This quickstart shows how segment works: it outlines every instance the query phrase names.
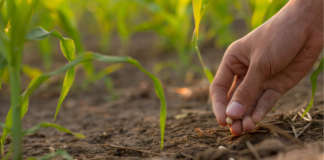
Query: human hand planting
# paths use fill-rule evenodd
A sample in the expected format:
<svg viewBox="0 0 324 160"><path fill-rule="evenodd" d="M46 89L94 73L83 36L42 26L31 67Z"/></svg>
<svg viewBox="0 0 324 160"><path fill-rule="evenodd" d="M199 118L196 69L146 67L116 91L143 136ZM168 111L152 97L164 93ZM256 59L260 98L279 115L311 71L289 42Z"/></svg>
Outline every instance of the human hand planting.
<svg viewBox="0 0 324 160"><path fill-rule="evenodd" d="M233 43L226 51L210 89L211 96L213 107L213 111L219 124L225 126L227 116L234 120L230 127L232 135L238 135L253 130L257 124L275 104L277 100L291 88L295 86L311 69L318 57L324 45L323 34L323 0L290 0L281 10L264 24L242 38Z"/></svg>

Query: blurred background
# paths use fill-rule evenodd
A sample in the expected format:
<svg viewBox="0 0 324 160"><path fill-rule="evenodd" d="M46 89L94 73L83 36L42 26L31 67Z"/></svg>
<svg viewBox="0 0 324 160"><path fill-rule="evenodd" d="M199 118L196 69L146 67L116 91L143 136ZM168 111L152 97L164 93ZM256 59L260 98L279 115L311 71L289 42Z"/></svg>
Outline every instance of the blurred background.
<svg viewBox="0 0 324 160"><path fill-rule="evenodd" d="M45 0L40 2L35 10L30 28L41 26L49 31L55 30L61 32L64 36L72 38L75 41L77 53L89 50L101 53L107 55L130 56L134 57L146 66L149 66L149 70L166 82L175 83L189 82L194 78L203 78L202 71L192 48L192 35L194 26L191 0L53 0L49 1ZM206 12L201 22L199 43L202 50L202 54L209 68L214 72L216 71L217 63L228 45L265 21L278 11L288 0L210 0L207 5ZM35 77L41 73L50 71L66 63L59 51L58 42L53 38L48 38L43 40L31 43L27 43L26 52L24 59L27 65L23 68L24 73L30 78ZM97 72L96 76L92 76L95 69L88 69L92 67L86 67L85 71L87 76L86 81L82 86L87 86L96 80L103 79L108 88L112 88L113 84L108 74L122 67L121 65L114 65Z"/></svg>

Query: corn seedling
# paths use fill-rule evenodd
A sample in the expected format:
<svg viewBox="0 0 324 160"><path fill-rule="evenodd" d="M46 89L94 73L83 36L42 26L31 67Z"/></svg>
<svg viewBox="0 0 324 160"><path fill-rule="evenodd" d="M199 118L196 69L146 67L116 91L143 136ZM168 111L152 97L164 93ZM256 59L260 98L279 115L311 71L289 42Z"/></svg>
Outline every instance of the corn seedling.
<svg viewBox="0 0 324 160"><path fill-rule="evenodd" d="M152 79L153 81L156 93L161 102L160 111L161 149L163 149L164 141L164 135L166 116L166 103L163 89L159 79L145 69L143 67L138 61L129 57L123 57L105 56L97 53L89 52L81 52L77 55L77 48L73 40L69 38L64 37L57 31L49 32L39 27L28 32L29 24L35 8L39 1L37 0L12 0L8 1L0 1L1 12L0 19L0 28L5 29L0 31L0 76L7 69L9 74L10 96L10 100L11 106L6 118L5 124L0 124L3 129L2 136L0 140L0 144L2 157L11 157L15 160L19 160L22 159L22 142L23 136L34 133L41 128L54 128L59 131L71 134L78 138L84 138L83 134L74 133L64 127L51 123L41 123L38 125L24 131L22 128L22 120L27 112L28 110L29 97L39 86L51 77L60 74L65 73L64 79L54 118L56 119L64 100L73 84L75 76L75 68L77 65L91 62L95 60L110 63L128 63L133 65ZM60 43L60 50L68 62L66 65L52 72L46 73L37 73L36 75L29 84L26 90L22 93L20 73L23 67L22 62L22 55L25 41L41 40L49 36L51 36L58 39ZM4 142L9 134L12 138L12 142L11 147L6 155L4 153ZM47 156L52 157L58 155L69 157L63 152L57 152ZM25 68L25 70L30 71L30 68Z"/></svg>
<svg viewBox="0 0 324 160"><path fill-rule="evenodd" d="M206 77L210 83L211 83L213 79L213 75L206 65L205 64L201 55L200 50L198 46L199 30L200 24L202 17L205 12L207 5L207 0L192 0L193 11L195 23L195 27L193 35L193 45L198 57L203 69L203 71Z"/></svg>

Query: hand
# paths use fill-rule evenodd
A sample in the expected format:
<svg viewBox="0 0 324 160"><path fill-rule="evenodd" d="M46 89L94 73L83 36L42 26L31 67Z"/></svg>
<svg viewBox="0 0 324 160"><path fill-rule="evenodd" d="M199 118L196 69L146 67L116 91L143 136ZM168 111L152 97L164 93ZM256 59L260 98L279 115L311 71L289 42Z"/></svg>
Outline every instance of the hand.
<svg viewBox="0 0 324 160"><path fill-rule="evenodd" d="M291 88L295 86L311 69L323 48L323 0L310 0L306 1L300 0L290 0L281 10L264 24L242 38L231 44L226 51L210 89L211 96L213 107L213 111L219 124L225 126L226 124L226 117L233 119L233 123L230 127L233 135L238 135L253 130L257 124L275 104L277 100Z"/></svg>

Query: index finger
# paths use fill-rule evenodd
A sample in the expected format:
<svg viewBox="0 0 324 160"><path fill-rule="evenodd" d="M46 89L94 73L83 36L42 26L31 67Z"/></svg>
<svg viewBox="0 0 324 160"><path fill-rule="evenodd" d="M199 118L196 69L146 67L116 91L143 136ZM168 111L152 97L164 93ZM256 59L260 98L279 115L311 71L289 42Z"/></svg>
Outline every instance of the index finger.
<svg viewBox="0 0 324 160"><path fill-rule="evenodd" d="M234 74L230 68L229 66L229 62L228 58L224 57L223 61L222 61L214 79L210 87L210 92L212 103L213 112L216 117L217 122L221 125L225 126L226 124L226 117L225 113L226 109L226 106L229 100L227 98L228 91L229 91L232 85Z"/></svg>

